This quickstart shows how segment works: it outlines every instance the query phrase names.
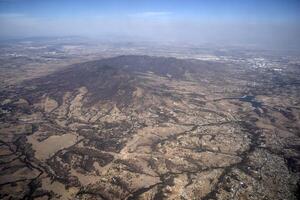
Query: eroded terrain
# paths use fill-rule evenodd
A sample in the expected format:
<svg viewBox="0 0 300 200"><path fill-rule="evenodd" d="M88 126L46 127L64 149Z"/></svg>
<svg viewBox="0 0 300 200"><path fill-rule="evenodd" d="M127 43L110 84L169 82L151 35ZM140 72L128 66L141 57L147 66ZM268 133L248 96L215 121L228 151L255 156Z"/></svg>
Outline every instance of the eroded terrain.
<svg viewBox="0 0 300 200"><path fill-rule="evenodd" d="M47 76L26 81L17 87L1 92L0 163L0 199L175 199L299 199L300 145L300 66L292 63L284 72L267 68L250 68L234 63L201 61L159 57L137 56L121 56L113 58L77 64Z"/></svg>

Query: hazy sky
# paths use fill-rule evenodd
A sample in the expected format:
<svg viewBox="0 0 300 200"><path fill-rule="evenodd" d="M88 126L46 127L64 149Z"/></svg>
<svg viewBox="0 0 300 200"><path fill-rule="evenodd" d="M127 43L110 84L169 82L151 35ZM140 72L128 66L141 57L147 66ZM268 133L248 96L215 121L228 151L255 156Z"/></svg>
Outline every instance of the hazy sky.
<svg viewBox="0 0 300 200"><path fill-rule="evenodd" d="M124 38L135 38L195 43L213 43L259 45L267 47L286 48L296 48L300 46L300 0L185 0L76 0L0 0L0 38L6 38L40 36L55 36L78 35L94 37L109 36Z"/></svg>

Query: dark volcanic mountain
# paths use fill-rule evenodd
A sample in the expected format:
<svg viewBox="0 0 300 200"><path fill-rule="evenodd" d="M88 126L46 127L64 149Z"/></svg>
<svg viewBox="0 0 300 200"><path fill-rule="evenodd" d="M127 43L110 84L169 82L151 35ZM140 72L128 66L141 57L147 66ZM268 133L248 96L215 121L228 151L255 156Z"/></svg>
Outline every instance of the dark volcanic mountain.
<svg viewBox="0 0 300 200"><path fill-rule="evenodd" d="M113 100L122 101L128 98L132 98L132 94L135 90L135 86L140 84L143 80L138 76L144 73L149 73L171 79L187 80L187 74L198 79L205 78L208 74L208 69L212 67L211 72L219 70L223 70L221 64L215 63L208 63L191 60L181 60L173 58L164 58L144 56L121 56L118 57L84 63L82 64L74 65L63 71L60 71L49 76L40 78L26 83L30 88L33 84L36 88L33 93L29 94L34 96L43 94L45 90L47 90L47 94L55 98L55 96L60 103L62 100L62 95L67 91L73 91L83 86L87 88L89 92L87 100L93 100L97 101L102 100ZM119 91L124 91L124 95L117 94Z"/></svg>
<svg viewBox="0 0 300 200"><path fill-rule="evenodd" d="M160 57L138 56L121 56L73 65L53 74L24 82L12 90L2 92L0 139L1 148L0 197L4 199L296 199L300 168L299 159L299 131L300 125L299 98L299 70L280 73L274 70L243 67L233 63L209 62Z"/></svg>

